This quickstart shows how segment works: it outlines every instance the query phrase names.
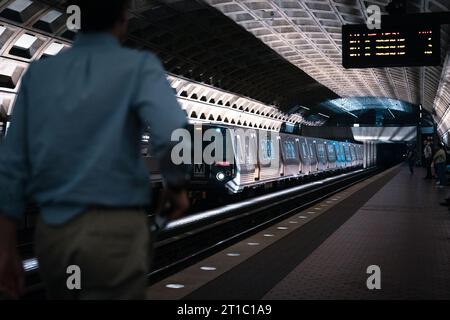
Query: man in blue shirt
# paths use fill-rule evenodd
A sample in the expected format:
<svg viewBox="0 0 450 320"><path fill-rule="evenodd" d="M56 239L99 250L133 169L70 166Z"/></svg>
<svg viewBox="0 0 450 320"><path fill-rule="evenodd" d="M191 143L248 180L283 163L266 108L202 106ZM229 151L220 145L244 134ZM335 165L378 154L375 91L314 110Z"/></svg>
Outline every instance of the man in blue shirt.
<svg viewBox="0 0 450 320"><path fill-rule="evenodd" d="M173 130L186 127L187 121L167 80L161 63L154 55L121 47L120 42L127 32L127 0L111 0L106 4L102 1L74 0L81 9L81 32L72 48L61 54L32 64L22 80L22 86L15 105L10 129L0 152L0 291L17 298L23 285L20 262L16 248L16 220L22 218L27 200L31 198L40 206L41 216L36 229L35 247L42 275L50 298L88 299L107 298L144 298L149 238L144 208L149 205L150 186L147 171L140 155L140 142L144 128L150 131L153 154L164 160L162 168L175 216L179 216L187 207L188 201L184 187L187 178L182 171L170 166L170 140ZM81 271L81 290L68 290L66 269L71 266L79 267Z"/></svg>

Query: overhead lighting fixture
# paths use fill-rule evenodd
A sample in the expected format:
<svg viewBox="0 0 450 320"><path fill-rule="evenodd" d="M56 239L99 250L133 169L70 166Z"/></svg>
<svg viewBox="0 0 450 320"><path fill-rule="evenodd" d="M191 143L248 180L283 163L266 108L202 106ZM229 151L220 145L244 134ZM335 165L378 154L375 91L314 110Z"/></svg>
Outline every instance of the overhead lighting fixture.
<svg viewBox="0 0 450 320"><path fill-rule="evenodd" d="M352 126L356 127L360 127L360 124L356 124L356 123Z"/></svg>
<svg viewBox="0 0 450 320"><path fill-rule="evenodd" d="M344 103L348 102L347 101L346 99L342 99L342 103L341 108L347 113L351 115L356 118L358 118L358 116L357 116L348 110L344 105Z"/></svg>
<svg viewBox="0 0 450 320"><path fill-rule="evenodd" d="M330 118L330 116L320 113L317 114L319 115L326 118Z"/></svg>
<svg viewBox="0 0 450 320"><path fill-rule="evenodd" d="M310 110L310 108L302 106L300 107L306 110Z"/></svg>
<svg viewBox="0 0 450 320"><path fill-rule="evenodd" d="M388 108L387 109L393 118L394 120L396 118L392 111Z"/></svg>

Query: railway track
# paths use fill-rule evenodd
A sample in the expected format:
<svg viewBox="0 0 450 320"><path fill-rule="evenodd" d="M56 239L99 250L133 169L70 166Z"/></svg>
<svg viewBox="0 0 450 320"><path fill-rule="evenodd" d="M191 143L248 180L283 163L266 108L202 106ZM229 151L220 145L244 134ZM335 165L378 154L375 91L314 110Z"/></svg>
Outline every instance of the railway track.
<svg viewBox="0 0 450 320"><path fill-rule="evenodd" d="M377 168L358 170L323 179L287 189L262 195L236 203L194 214L170 223L162 230L153 230L157 235L154 247L153 264L152 269L148 277L149 284L154 283L232 244L286 218L291 215L355 184L379 172ZM25 299L43 299L45 295L44 288L39 278L38 264L35 258L24 259L24 267L26 271L26 281L27 285ZM155 229L153 222L154 217L150 216L149 228Z"/></svg>

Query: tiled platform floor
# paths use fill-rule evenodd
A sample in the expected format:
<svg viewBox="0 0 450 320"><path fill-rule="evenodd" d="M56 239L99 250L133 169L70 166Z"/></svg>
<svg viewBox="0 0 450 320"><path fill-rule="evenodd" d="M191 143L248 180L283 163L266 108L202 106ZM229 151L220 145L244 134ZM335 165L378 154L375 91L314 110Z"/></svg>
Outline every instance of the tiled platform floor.
<svg viewBox="0 0 450 320"><path fill-rule="evenodd" d="M405 166L399 173L379 191L348 220L282 280L265 295L263 299L450 299L450 214L446 208L439 206L439 202L450 192L450 188L438 189L432 181L422 179L426 172L418 168L412 177ZM367 290L366 281L369 276L365 271L369 265L378 265L381 269L381 290Z"/></svg>

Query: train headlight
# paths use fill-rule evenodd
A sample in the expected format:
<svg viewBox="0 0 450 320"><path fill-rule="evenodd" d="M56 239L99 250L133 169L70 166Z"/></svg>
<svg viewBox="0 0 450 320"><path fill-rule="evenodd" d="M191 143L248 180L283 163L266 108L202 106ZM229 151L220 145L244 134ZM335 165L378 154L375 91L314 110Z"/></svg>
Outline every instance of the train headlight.
<svg viewBox="0 0 450 320"><path fill-rule="evenodd" d="M220 172L216 175L217 180L219 181L223 181L225 178L226 177L224 173Z"/></svg>

